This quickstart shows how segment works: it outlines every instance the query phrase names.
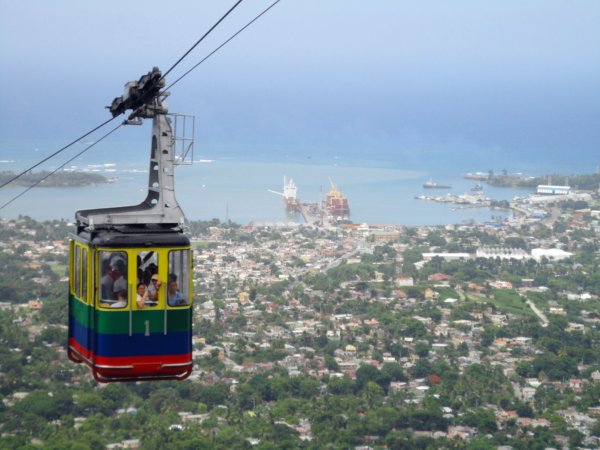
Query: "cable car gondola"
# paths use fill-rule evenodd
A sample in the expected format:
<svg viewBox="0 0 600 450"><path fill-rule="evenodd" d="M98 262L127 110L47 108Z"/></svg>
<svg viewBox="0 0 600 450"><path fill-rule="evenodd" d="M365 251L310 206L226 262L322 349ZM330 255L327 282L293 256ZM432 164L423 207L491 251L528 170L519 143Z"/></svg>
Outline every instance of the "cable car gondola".
<svg viewBox="0 0 600 450"><path fill-rule="evenodd" d="M138 205L76 211L76 230L70 239L69 325L68 356L74 362L87 364L92 370L95 379L101 382L174 379L183 380L192 373L192 252L189 240L183 231L185 217L175 198L174 187L175 141L165 101L168 94L159 92L164 86L164 80L159 70L155 68L136 82L127 83L124 95L115 99L109 108L114 118L128 110L134 110L123 124L140 124L143 118L152 118L153 124L147 199Z"/></svg>

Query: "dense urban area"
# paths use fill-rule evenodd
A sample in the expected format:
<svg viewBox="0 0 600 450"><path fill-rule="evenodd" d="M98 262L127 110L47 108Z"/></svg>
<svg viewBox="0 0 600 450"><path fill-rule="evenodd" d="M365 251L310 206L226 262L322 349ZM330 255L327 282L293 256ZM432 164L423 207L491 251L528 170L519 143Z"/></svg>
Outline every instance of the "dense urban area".
<svg viewBox="0 0 600 450"><path fill-rule="evenodd" d="M91 449L143 448L148 449L350 449L491 449L600 448L600 208L596 191L583 197L551 196L542 201L512 205L519 215L499 223L420 227L352 225L324 228L285 224L251 224L243 226L215 221L189 223L194 250L194 370L190 379L180 382L96 383L85 366L72 364L66 356L68 236L73 226L64 221L37 222L27 217L0 220L0 448Z"/></svg>

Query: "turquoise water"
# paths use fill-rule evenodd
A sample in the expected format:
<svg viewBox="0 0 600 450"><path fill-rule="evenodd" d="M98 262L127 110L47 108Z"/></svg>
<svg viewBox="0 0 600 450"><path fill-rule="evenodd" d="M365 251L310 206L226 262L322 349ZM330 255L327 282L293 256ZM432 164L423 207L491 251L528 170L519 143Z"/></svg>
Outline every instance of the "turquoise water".
<svg viewBox="0 0 600 450"><path fill-rule="evenodd" d="M447 191L422 189L422 184L429 179L429 174L423 172L380 168L366 168L326 165L308 165L277 163L259 163L232 161L215 161L213 162L177 167L176 196L189 219L227 219L244 224L250 221L278 221L286 219L282 198L268 190L283 191L283 175L294 178L301 201L314 202L324 198L329 188L329 177L333 180L341 191L349 198L353 222L395 223L411 225L458 223L466 220L485 221L500 213L485 209L453 210L452 206L417 200L413 197L422 194L441 194ZM73 218L74 210L139 203L145 196L147 173L141 172L109 172L104 175L119 177L114 183L80 188L37 188L2 210L1 217L14 217L21 214L42 220L57 218ZM436 181L453 184L451 192L464 193L475 183L456 177L441 178ZM489 189L487 195L497 198L511 198L518 193L513 190ZM0 199L3 203L23 188L2 189Z"/></svg>
<svg viewBox="0 0 600 450"><path fill-rule="evenodd" d="M178 200L189 219L198 220L217 218L243 224L253 221L286 221L282 198L267 190L283 191L283 175L296 181L299 199L306 202L315 202L324 198L328 190L330 178L349 199L352 221L360 223L393 223L409 225L431 225L472 221L480 223L507 214L487 209L457 209L454 205L433 203L415 199L417 195L440 195L450 192L458 194L466 193L476 183L462 178L463 173L474 171L486 171L491 168L464 163L470 160L468 155L448 154L448 159L400 161L388 152L367 151L351 158L343 152L275 152L271 150L251 151L247 149L212 150L201 148L202 153L196 150L195 158L213 161L178 167L176 173L176 192ZM21 213L40 220L60 218L73 219L75 210L139 203L145 196L147 182L146 141L133 143L114 142L96 148L67 166L76 165L78 170L91 170L116 179L110 184L78 188L36 188L0 211L0 217L15 217ZM65 143L45 141L0 141L0 170L20 170L54 151ZM496 188L484 186L486 195L494 199L511 199L528 191ZM429 178L438 183L453 185L451 190L426 190L421 187ZM1 205L20 192L23 188L0 189ZM518 166L514 159L506 158L506 168ZM43 166L35 170L56 168L55 163ZM85 148L76 144L72 154ZM477 154L472 160L482 159ZM497 172L505 167L496 167Z"/></svg>

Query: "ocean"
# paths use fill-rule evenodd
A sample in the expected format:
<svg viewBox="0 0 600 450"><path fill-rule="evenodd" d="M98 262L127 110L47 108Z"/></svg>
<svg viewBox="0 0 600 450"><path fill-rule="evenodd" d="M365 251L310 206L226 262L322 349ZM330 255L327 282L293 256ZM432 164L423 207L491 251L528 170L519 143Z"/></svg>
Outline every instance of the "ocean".
<svg viewBox="0 0 600 450"><path fill-rule="evenodd" d="M176 197L189 220L208 220L214 218L246 224L252 221L270 222L302 219L286 216L281 197L268 190L283 192L283 177L293 178L298 188L298 197L305 202L316 202L325 198L331 180L349 199L352 222L374 224L437 225L470 222L482 223L506 216L507 212L482 208L459 209L456 205L435 203L416 199L417 195L440 195L450 192L457 194L467 193L476 183L462 178L466 172L506 170L534 175L549 173L591 173L597 165L596 155L588 155L586 160L544 156L544 164L536 164L535 155L526 155L521 162L508 152L496 152L488 157L474 148L444 152L438 149L434 152L419 150L370 149L366 150L314 149L231 148L205 147L196 142L195 164L179 166L176 170ZM145 197L148 165L148 141L142 139L132 142L119 141L103 142L66 166L75 170L93 171L114 179L113 183L77 188L35 188L0 211L0 217L7 218L26 215L39 220L58 219L73 219L75 210L140 203ZM66 141L0 140L0 170L23 170L64 145ZM529 194L528 190L494 188L484 184L485 195L498 201ZM52 160L34 170L51 170L85 147L77 143L56 161ZM5 203L25 188L18 187L0 189L0 205ZM438 183L452 186L450 190L425 189L421 186L430 179Z"/></svg>

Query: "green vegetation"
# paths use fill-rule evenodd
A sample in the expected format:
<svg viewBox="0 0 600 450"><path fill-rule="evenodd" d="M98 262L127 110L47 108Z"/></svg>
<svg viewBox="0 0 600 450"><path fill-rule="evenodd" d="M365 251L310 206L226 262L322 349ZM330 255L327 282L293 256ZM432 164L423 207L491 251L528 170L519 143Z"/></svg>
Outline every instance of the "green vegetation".
<svg viewBox="0 0 600 450"><path fill-rule="evenodd" d="M59 171L53 174L47 171L42 171L38 172L28 172L10 184L21 186L31 186L37 183L39 187L77 187L97 184L108 183L108 179L102 175L96 173L86 172L64 171ZM4 183L16 176L12 171L0 171L0 183Z"/></svg>
<svg viewBox="0 0 600 450"><path fill-rule="evenodd" d="M498 289L493 292L493 299L492 301L495 308L504 313L509 313L521 316L533 316L534 314L530 307L526 303L526 299L513 291L502 289Z"/></svg>
<svg viewBox="0 0 600 450"><path fill-rule="evenodd" d="M97 385L85 367L68 362L65 352L67 318L64 277L67 261L63 246L70 227L64 222L36 222L24 216L0 225L0 448L100 448L129 439L139 440L141 448L267 449L383 447L395 449L495 449L502 444L521 449L568 446L593 447L600 428L590 409L600 406L600 383L591 380L600 367L600 299L600 273L595 235L588 229L571 227L566 218L505 233L474 228L446 229L410 229L397 244L373 245L368 252L351 254L353 237L340 231L268 229L248 229L215 220L189 223L196 245L194 280L197 306L194 321L194 379L178 382L137 383ZM535 239L564 239L576 256L563 262L472 258L450 261L437 257L423 264L421 255L434 249L472 252L481 245L511 246L528 251ZM568 418L574 412L591 417L582 434ZM549 321L543 323L524 300L530 299ZM398 276L412 276L414 286L398 286ZM493 289L496 281L512 282L513 288ZM29 308L26 301L40 298L42 309Z"/></svg>
<svg viewBox="0 0 600 450"><path fill-rule="evenodd" d="M502 187L510 187L535 188L539 185L547 184L550 177L552 185L569 185L575 189L582 190L597 190L600 184L600 173L577 175L570 175L568 176L556 174L552 174L548 176L538 177L529 177L513 176L505 174L498 174L494 175L492 172L486 181L493 186Z"/></svg>

